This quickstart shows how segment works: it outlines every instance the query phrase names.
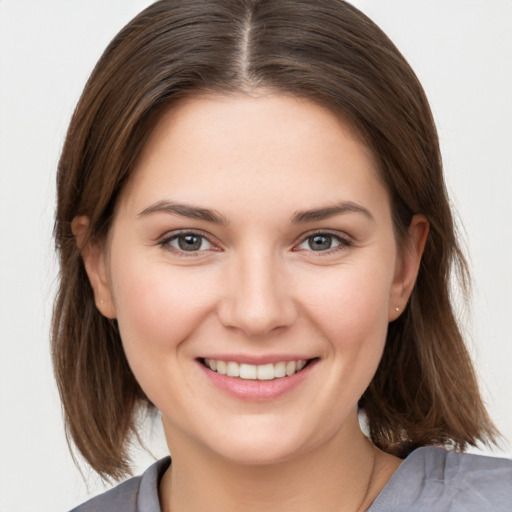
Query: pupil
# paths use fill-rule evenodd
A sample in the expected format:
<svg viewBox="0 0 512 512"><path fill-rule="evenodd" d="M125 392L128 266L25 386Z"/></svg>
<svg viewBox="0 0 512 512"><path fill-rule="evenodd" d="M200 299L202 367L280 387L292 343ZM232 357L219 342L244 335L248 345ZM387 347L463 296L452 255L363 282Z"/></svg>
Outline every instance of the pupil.
<svg viewBox="0 0 512 512"><path fill-rule="evenodd" d="M201 245L201 237L196 235L186 235L179 237L178 242L180 249L186 251L192 251L200 249Z"/></svg>
<svg viewBox="0 0 512 512"><path fill-rule="evenodd" d="M316 235L311 237L309 241L310 248L317 251L329 249L331 247L332 237L327 235Z"/></svg>

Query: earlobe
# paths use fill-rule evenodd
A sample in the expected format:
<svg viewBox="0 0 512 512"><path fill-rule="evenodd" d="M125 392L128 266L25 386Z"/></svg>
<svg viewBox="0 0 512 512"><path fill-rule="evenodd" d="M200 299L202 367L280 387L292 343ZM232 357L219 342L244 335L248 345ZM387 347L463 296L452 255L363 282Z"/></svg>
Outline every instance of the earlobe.
<svg viewBox="0 0 512 512"><path fill-rule="evenodd" d="M401 254L398 260L391 292L390 302L389 321L392 321L399 317L401 313L404 309L411 294L417 277L429 230L429 225L428 221L424 215L419 214L412 217L408 232L408 238L405 243Z"/></svg>
<svg viewBox="0 0 512 512"><path fill-rule="evenodd" d="M89 238L89 232L90 222L88 216L78 216L73 219L71 229L81 254L88 277L94 292L96 306L102 315L111 319L116 318L116 312L112 297L111 289L107 273L107 268L105 258L104 244L97 240L93 240Z"/></svg>

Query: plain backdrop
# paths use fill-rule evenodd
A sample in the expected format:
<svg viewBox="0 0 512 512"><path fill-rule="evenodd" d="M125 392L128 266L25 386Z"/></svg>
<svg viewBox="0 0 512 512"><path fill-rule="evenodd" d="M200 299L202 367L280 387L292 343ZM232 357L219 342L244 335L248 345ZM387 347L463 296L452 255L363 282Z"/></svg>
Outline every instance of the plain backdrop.
<svg viewBox="0 0 512 512"><path fill-rule="evenodd" d="M49 329L56 272L52 240L55 171L66 127L86 79L107 43L127 21L150 2L141 0L0 0L0 512L51 512L68 510L105 487L85 468L83 478L69 456L64 435L60 408L49 357ZM512 68L512 0L362 0L354 2L386 31L415 69L427 92L439 129L448 186L460 219L474 277L473 313L465 321L470 348L474 356L486 402L504 438L500 455L512 456ZM148 444L157 458L166 452L158 423L144 431ZM135 453L139 473L153 460L149 454L141 451Z"/></svg>

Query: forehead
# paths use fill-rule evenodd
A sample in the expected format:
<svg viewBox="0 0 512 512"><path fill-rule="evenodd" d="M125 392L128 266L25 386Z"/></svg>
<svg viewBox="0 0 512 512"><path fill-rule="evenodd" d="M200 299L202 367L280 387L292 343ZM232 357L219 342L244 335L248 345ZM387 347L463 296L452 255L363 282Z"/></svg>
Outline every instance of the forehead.
<svg viewBox="0 0 512 512"><path fill-rule="evenodd" d="M144 203L165 199L176 199L218 207L222 201L227 207L243 196L247 204L258 202L261 207L275 205L276 201L285 206L288 199L293 198L305 207L314 207L317 201L336 202L345 195L378 196L387 200L387 193L379 178L376 161L372 153L350 128L328 109L304 99L277 94L261 94L256 97L245 95L216 95L210 94L187 99L173 106L160 117L145 145L121 199L134 207L142 207Z"/></svg>

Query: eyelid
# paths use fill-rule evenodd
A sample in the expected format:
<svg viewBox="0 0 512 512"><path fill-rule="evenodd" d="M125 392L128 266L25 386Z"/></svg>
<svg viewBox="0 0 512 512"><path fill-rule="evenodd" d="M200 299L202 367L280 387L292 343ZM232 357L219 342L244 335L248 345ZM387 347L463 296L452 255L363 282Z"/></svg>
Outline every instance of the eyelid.
<svg viewBox="0 0 512 512"><path fill-rule="evenodd" d="M157 245L161 246L163 249L173 253L185 256L201 256L210 251L221 251L223 250L218 243L214 242L215 237L209 233L199 229L177 229L179 230L168 231L157 239ZM338 231L326 229L316 229L302 234L293 246L292 251L297 252L304 249L297 248L309 238L316 235L326 235L334 238L340 243L336 247L322 251L304 250L305 252L316 253L316 256L327 255L340 250L344 250L353 245L353 238L346 234ZM192 235L199 236L207 240L211 247L205 250L191 251L184 251L170 245L169 242L182 235Z"/></svg>
<svg viewBox="0 0 512 512"><path fill-rule="evenodd" d="M345 250L354 244L354 239L345 233L339 233L341 232L327 229L318 229L302 234L301 236L296 244L294 244L293 251L297 252L303 250L306 252L313 253L318 256L327 255L341 250ZM301 249L297 247L307 241L307 239L317 235L326 235L336 239L340 243L338 246L322 251L317 251Z"/></svg>
<svg viewBox="0 0 512 512"><path fill-rule="evenodd" d="M203 256L210 251L220 251L219 245L212 240L213 236L210 234L199 229L181 229L177 230L169 231L157 239L157 244L167 251L181 256L190 257L190 256L194 257ZM211 247L207 249L194 251L184 251L171 245L170 242L181 236L185 236L186 235L190 235L202 237L209 243Z"/></svg>

